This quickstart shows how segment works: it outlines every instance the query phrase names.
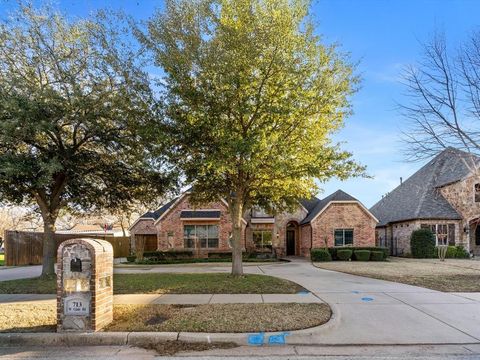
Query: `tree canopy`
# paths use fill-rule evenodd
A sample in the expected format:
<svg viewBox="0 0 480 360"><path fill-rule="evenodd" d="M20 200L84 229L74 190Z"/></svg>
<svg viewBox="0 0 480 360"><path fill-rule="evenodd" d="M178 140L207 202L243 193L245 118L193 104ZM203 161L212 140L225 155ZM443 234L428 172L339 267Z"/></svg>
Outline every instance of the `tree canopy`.
<svg viewBox="0 0 480 360"><path fill-rule="evenodd" d="M153 52L156 64L162 69L165 75L160 84L163 103L163 127L169 137L168 150L171 159L183 173L187 183L194 183L192 198L196 201L205 201L223 198L228 201L234 225L233 238L233 274L241 275L241 217L246 207L257 206L276 211L297 206L299 198L312 196L317 190L316 180L322 182L334 177L342 179L363 174L365 169L353 161L351 155L331 141L332 134L342 127L344 119L352 112L349 98L355 91L358 80L348 59L336 46L323 44L308 13L309 2L301 0L166 0L165 11L156 13L148 23L148 32L140 35L143 41Z"/></svg>
<svg viewBox="0 0 480 360"><path fill-rule="evenodd" d="M158 136L155 109L149 77L143 68L139 51L130 41L122 19L103 12L86 19L72 20L48 7L36 9L29 5L21 5L19 11L0 24L0 147L0 198L11 203L37 206L43 218L45 233L43 275L52 275L55 244L51 238L59 210L68 207L79 209L116 209L128 206L131 201L152 198L166 190L171 179L165 171L161 157L152 158L151 136Z"/></svg>

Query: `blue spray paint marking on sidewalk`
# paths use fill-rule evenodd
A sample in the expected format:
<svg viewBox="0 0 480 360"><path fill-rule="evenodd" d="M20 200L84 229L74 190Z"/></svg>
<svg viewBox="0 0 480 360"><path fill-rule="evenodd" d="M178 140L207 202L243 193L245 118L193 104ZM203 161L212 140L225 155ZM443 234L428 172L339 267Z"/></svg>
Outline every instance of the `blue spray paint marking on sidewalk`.
<svg viewBox="0 0 480 360"><path fill-rule="evenodd" d="M350 291L355 294L359 294L360 292L355 290L354 291Z"/></svg>
<svg viewBox="0 0 480 360"><path fill-rule="evenodd" d="M303 296L310 294L310 292L308 291L300 291L296 293L299 295L305 295Z"/></svg>
<svg viewBox="0 0 480 360"><path fill-rule="evenodd" d="M361 300L367 302L374 301L374 299L370 297L364 297L362 298L361 299Z"/></svg>
<svg viewBox="0 0 480 360"><path fill-rule="evenodd" d="M259 346L263 345L264 341L264 333L262 332L263 333L249 334L248 337L248 344L252 346Z"/></svg>
<svg viewBox="0 0 480 360"><path fill-rule="evenodd" d="M273 335L269 336L268 344L275 345L275 344L282 345L286 343L285 337L290 334L287 332L285 332L277 335Z"/></svg>

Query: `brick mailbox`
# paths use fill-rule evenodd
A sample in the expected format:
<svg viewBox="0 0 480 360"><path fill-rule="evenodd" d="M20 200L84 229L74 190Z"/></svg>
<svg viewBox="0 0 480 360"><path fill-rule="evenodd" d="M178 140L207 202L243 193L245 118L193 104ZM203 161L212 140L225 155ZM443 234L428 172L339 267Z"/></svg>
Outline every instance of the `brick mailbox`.
<svg viewBox="0 0 480 360"><path fill-rule="evenodd" d="M61 332L68 331L79 331L83 332L98 331L111 322L113 318L113 249L110 243L104 240L88 239L70 239L61 243L58 249L57 258L57 331Z"/></svg>

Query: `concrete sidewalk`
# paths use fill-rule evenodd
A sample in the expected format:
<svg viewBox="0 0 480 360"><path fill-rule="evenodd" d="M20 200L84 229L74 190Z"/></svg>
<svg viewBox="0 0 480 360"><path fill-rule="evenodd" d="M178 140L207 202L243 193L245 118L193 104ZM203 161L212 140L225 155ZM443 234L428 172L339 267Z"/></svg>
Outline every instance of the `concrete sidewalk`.
<svg viewBox="0 0 480 360"><path fill-rule="evenodd" d="M175 304L190 305L213 304L244 303L322 303L323 301L311 293L300 293L296 294L122 294L114 295L114 304ZM56 298L56 294L0 294L0 304L17 304L28 303L55 304Z"/></svg>

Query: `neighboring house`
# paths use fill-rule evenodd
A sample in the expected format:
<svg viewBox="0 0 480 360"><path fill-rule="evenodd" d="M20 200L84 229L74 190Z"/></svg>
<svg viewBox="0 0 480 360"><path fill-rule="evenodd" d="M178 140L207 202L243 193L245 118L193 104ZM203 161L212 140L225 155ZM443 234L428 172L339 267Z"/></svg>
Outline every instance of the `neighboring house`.
<svg viewBox="0 0 480 360"><path fill-rule="evenodd" d="M300 201L298 208L294 211L274 215L268 214L260 209L250 209L244 213L242 235L243 247L245 251L274 252L278 257L295 255L309 257L311 248L330 246L375 246L375 228L377 220L358 200L340 190L322 200L316 198ZM148 212L140 217L130 228L133 250L136 244L141 238L145 243L145 251L154 250L197 250L199 257L212 252L230 252L232 227L227 203L223 200L194 207L189 201L189 191L153 212Z"/></svg>
<svg viewBox="0 0 480 360"><path fill-rule="evenodd" d="M465 152L451 148L447 148L373 206L370 210L379 220L377 227L377 241L379 245L390 247L391 255L404 255L410 252L410 236L413 230L423 228L429 228L434 232L437 244L461 245L467 250L480 256L480 227L478 226L480 217L480 178L477 168L480 163L480 158Z"/></svg>
<svg viewBox="0 0 480 360"><path fill-rule="evenodd" d="M130 235L127 229L125 229L125 235L122 227L115 227L111 225L89 224L75 224L71 229L67 230L57 230L56 233L63 234L85 234L85 236L92 235L103 235L117 237L123 237L124 235L128 236Z"/></svg>

